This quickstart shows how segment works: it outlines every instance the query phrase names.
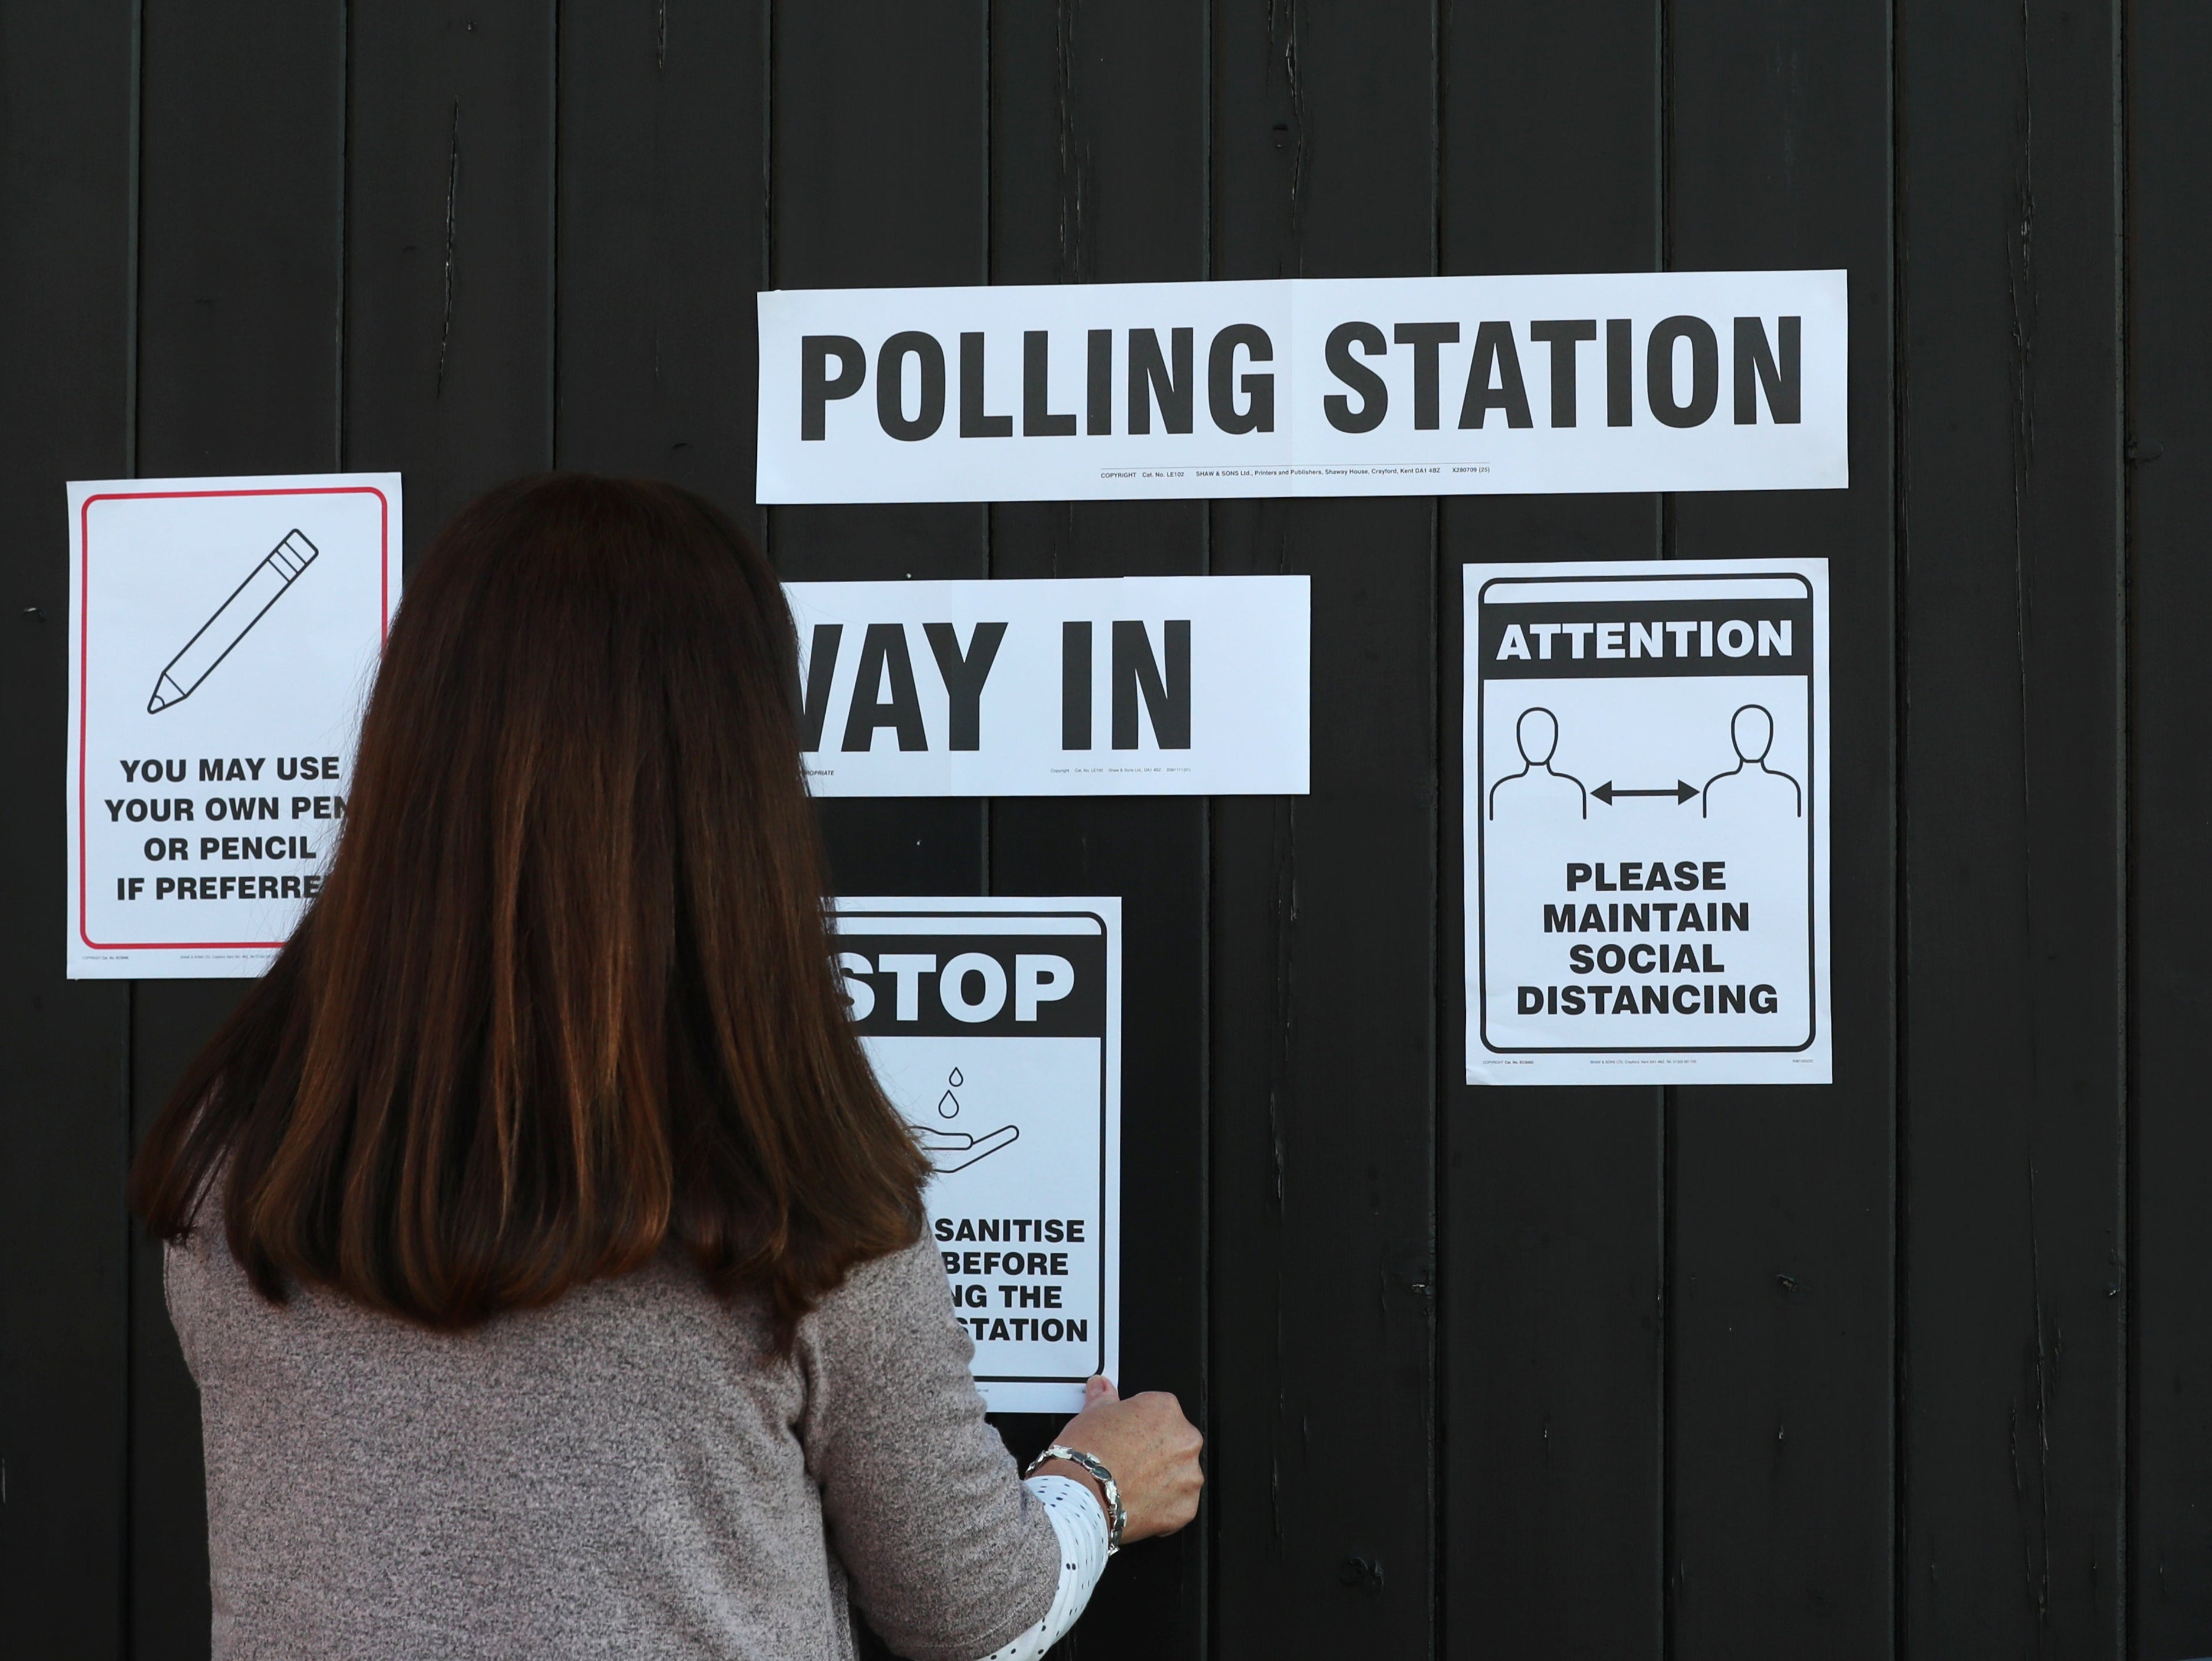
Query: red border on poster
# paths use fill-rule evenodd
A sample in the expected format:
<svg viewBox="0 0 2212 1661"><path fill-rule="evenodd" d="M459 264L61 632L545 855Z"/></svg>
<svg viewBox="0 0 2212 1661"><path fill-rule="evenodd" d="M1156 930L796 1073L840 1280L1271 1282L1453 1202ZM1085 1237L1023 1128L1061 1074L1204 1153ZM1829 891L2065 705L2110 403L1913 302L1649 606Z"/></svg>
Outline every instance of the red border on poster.
<svg viewBox="0 0 2212 1661"><path fill-rule="evenodd" d="M282 948L283 940L99 943L88 934L87 758L89 666L89 508L100 502L191 498L368 494L378 498L380 518L380 645L388 634L391 551L388 497L375 485L351 485L234 490L104 492L86 497L80 508L80 668L78 690L78 844L79 939L88 949L100 951L188 950L271 950Z"/></svg>

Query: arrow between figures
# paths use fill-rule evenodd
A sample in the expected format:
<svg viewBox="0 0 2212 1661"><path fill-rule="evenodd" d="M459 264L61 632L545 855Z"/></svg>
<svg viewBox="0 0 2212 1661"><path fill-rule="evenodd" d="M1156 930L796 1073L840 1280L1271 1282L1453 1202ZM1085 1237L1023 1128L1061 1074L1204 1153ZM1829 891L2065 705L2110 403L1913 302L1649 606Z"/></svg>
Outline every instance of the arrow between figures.
<svg viewBox="0 0 2212 1661"><path fill-rule="evenodd" d="M1698 788L1679 780L1674 787L1663 788L1638 789L1617 788L1609 781L1592 789L1589 794L1608 806L1618 797L1672 797L1680 805L1686 803L1698 794Z"/></svg>

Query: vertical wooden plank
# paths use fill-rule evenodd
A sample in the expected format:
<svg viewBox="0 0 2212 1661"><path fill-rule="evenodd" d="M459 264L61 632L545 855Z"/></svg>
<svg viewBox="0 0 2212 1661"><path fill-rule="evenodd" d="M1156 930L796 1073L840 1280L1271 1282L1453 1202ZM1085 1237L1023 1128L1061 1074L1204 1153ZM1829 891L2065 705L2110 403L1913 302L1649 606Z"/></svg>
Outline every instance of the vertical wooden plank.
<svg viewBox="0 0 2212 1661"><path fill-rule="evenodd" d="M331 0L248 0L217 9L163 0L143 8L138 472L148 476L325 470L337 461L344 80L342 6ZM140 1244L132 1256L130 1599L131 1652L143 1658L204 1655L209 1640L204 1515L196 1401L163 1306L158 1251ZM131 1073L134 1130L142 1130L185 1062L235 1001L241 982L139 982L134 995Z"/></svg>
<svg viewBox="0 0 2212 1661"><path fill-rule="evenodd" d="M1212 512L1215 571L1308 573L1314 579L1312 794L1288 801L1224 799L1214 812L1213 1237L1210 1399L1216 1539L1212 1641L1221 1655L1428 1654L1433 1641L1432 1336L1437 784L1435 508L1426 498L1218 504ZM1215 19L1214 274L1224 277L1427 274L1436 268L1435 15L1419 0L1224 0Z"/></svg>
<svg viewBox="0 0 2212 1661"><path fill-rule="evenodd" d="M774 283L789 288L979 283L988 280L988 3L980 0L920 9L892 0L812 0L777 9L773 23L772 150ZM781 507L769 515L769 551L788 580L982 577L989 573L988 517L981 505ZM899 800L825 801L822 815L841 893L958 894L985 890L985 809L979 801Z"/></svg>
<svg viewBox="0 0 2212 1661"><path fill-rule="evenodd" d="M1203 1426L1205 1391L1206 808L1199 800L1105 799L1000 800L991 807L990 879L998 893L1121 895L1124 929L1123 1385L1173 1390ZM1003 283L1190 280L1206 274L1205 16L1180 0L1138 0L1112 7L1061 0L1054 6L994 7L992 40L992 279ZM1000 505L992 511L993 573L1004 578L1197 573L1206 569L1206 509L1201 502ZM1119 1558L1087 1610L1075 1641L1100 1653L1195 1658L1204 1641L1205 1525L1173 1540L1138 1548ZM1060 1421L1036 1415L1001 1425L1019 1453L1044 1444Z"/></svg>
<svg viewBox="0 0 2212 1661"><path fill-rule="evenodd" d="M2010 9L1908 12L1900 40L1901 232L1906 248L1903 387L1906 957L1904 1247L1907 1273L1902 1592L1907 1647L1917 1653L2122 1653L2124 1112L2120 642L2116 7L2032 3Z"/></svg>
<svg viewBox="0 0 2212 1661"><path fill-rule="evenodd" d="M1680 557L1826 556L1832 580L1835 1083L1829 1087L1684 1087L1675 1098L1670 1320L1673 1652L1686 1658L1784 1654L1866 1660L1893 1647L1894 1110L1893 553L1890 50L1887 8L1875 3L1771 5L1758 0L1692 0L1670 7L1667 262L1675 269L1846 268L1850 277L1850 487L1846 492L1708 493L1674 498L1670 552Z"/></svg>
<svg viewBox="0 0 2212 1661"><path fill-rule="evenodd" d="M249 0L215 11L172 0L149 0L144 13L139 441L143 475L329 469L337 459L344 82L343 11L336 3Z"/></svg>
<svg viewBox="0 0 2212 1661"><path fill-rule="evenodd" d="M1441 659L1440 1074L1445 1107L1440 1128L1442 1631L1446 1655L1657 1657L1662 1637L1663 1092L1651 1088L1469 1089L1464 1080L1460 660L1461 565L1477 560L1656 557L1661 551L1657 499L1645 495L1445 499L1442 503ZM1502 9L1462 2L1443 9L1442 261L1450 274L1649 270L1659 265L1658 13L1584 1Z"/></svg>
<svg viewBox="0 0 2212 1661"><path fill-rule="evenodd" d="M554 0L391 0L349 10L345 341L345 465L404 472L405 551L416 556L453 512L495 482L551 465Z"/></svg>
<svg viewBox="0 0 2212 1661"><path fill-rule="evenodd" d="M17 782L17 804L0 839L10 877L0 891L0 1053L9 1057L9 1088L0 1094L0 1601L6 1647L21 1654L106 1660L121 1654L126 1423L126 1234L119 1177L128 1153L124 1058L128 988L64 979L64 849L53 816L65 715L69 579L63 481L129 472L137 21L128 3L59 9L32 0L4 0L0 12L0 313L10 329L6 375L0 378L0 441L10 460L0 477L0 512L15 530L1 552L0 655L0 773Z"/></svg>
<svg viewBox="0 0 2212 1661"><path fill-rule="evenodd" d="M771 22L770 151L771 280L782 288L975 283L988 280L988 0L920 9L889 0L814 0L775 8ZM972 578L988 575L988 520L981 506L781 507L768 515L769 550L786 579ZM848 800L821 804L837 891L849 894L964 894L988 889L985 804L961 800Z"/></svg>
<svg viewBox="0 0 2212 1661"><path fill-rule="evenodd" d="M2203 1042L2212 1024L2212 904L2198 875L2212 821L2212 659L2203 648L2203 619L2212 616L2212 565L2204 557L2203 527L2212 517L2212 229L2202 209L2203 180L2212 173L2212 131L2204 119L2203 64L2212 60L2212 13L2163 0L2129 9L2127 79L2130 490L2130 719L2132 754L2130 936L2134 1031L2132 1124L2133 1232L2128 1317L2135 1335L2134 1433L2128 1454L2134 1506L2130 1568L2135 1654L2152 1661L2212 1654L2212 1115L2207 1115Z"/></svg>
<svg viewBox="0 0 2212 1661"><path fill-rule="evenodd" d="M757 334L753 295L766 270L767 0L627 0L627 4L568 6L561 26L560 373L559 458L563 467L671 479L702 492L753 524Z"/></svg>
<svg viewBox="0 0 2212 1661"><path fill-rule="evenodd" d="M166 1310L160 1248L131 1232L129 1389L126 1654L133 1661L197 1661L209 1653L211 1617L199 1402ZM247 983L237 981L171 981L134 983L129 1043L132 1142L135 1147L183 1068L234 1007Z"/></svg>

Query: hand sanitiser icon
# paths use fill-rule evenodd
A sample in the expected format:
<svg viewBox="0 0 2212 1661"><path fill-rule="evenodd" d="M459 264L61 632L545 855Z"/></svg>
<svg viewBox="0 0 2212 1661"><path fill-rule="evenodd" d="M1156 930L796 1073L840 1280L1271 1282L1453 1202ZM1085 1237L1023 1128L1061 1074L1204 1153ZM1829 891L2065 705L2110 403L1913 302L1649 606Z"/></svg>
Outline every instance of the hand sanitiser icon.
<svg viewBox="0 0 2212 1661"><path fill-rule="evenodd" d="M159 677L147 705L148 714L158 713L189 697L318 557L319 550L298 528L289 532L173 657Z"/></svg>

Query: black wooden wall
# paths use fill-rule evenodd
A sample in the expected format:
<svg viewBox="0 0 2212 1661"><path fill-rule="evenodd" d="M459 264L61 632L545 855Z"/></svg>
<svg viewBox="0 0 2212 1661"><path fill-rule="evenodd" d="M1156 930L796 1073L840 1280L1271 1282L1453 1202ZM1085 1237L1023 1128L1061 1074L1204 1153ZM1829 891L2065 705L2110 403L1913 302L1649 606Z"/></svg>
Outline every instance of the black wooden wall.
<svg viewBox="0 0 2212 1661"><path fill-rule="evenodd" d="M750 513L756 287L1842 265L1851 274L1851 489L1843 493L776 509L755 520L792 577L1299 571L1315 580L1314 793L1301 800L839 802L824 811L848 891L1120 892L1128 922L1127 1383L1176 1389L1210 1434L1212 1488L1198 1528L1117 1562L1075 1642L1117 1657L2189 1657L2212 1654L2212 1119L2202 1077L2212 988L2200 843L2212 822L2212 466L2211 10L2181 0L0 0L0 1650L28 1658L203 1655L208 1617L195 1403L119 1192L131 1138L239 986L61 979L66 478L398 467L412 548L486 484L552 465L670 476ZM1826 556L1834 589L1836 1084L1822 1088L1469 1090L1459 1082L1458 564L1472 559Z"/></svg>

